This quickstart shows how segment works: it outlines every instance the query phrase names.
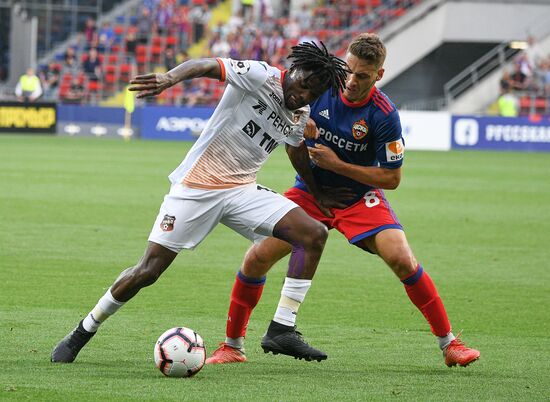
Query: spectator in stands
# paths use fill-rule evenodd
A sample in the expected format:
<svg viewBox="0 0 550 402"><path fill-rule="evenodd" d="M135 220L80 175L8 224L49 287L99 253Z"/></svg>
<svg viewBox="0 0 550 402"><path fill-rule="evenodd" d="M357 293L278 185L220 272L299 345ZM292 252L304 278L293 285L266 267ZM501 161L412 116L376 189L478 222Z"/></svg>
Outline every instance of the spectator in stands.
<svg viewBox="0 0 550 402"><path fill-rule="evenodd" d="M503 74L500 81L500 92L501 94L505 92L503 91L510 89L512 85L511 82L510 74L506 69L503 73Z"/></svg>
<svg viewBox="0 0 550 402"><path fill-rule="evenodd" d="M178 38L180 48L184 50L188 49L189 43L189 33L191 29L188 19L188 7L180 7L177 12L174 13L172 20L172 24L174 28L174 33Z"/></svg>
<svg viewBox="0 0 550 402"><path fill-rule="evenodd" d="M162 36L166 34L170 25L174 13L172 4L165 0L161 0L155 11L155 21L158 34Z"/></svg>
<svg viewBox="0 0 550 402"><path fill-rule="evenodd" d="M236 35L238 34L231 32L230 32L227 37L227 42L229 43L230 47L229 54L229 58L231 58L235 60L239 60L242 59L243 42L242 37Z"/></svg>
<svg viewBox="0 0 550 402"><path fill-rule="evenodd" d="M498 100L499 114L504 117L517 117L519 113L519 102L516 96L512 92L511 87L507 84L502 88L502 92Z"/></svg>
<svg viewBox="0 0 550 402"><path fill-rule="evenodd" d="M279 29L275 28L271 33L266 42L265 48L268 59L271 59L274 55L278 54L284 45L284 39Z"/></svg>
<svg viewBox="0 0 550 402"><path fill-rule="evenodd" d="M250 56L249 58L253 60L261 60L265 59L264 54L264 50L262 40L262 34L260 30L257 30L256 35L251 45L250 50Z"/></svg>
<svg viewBox="0 0 550 402"><path fill-rule="evenodd" d="M115 40L115 34L113 28L109 22L104 22L98 34L98 49L101 53L111 48Z"/></svg>
<svg viewBox="0 0 550 402"><path fill-rule="evenodd" d="M526 61L532 70L536 69L539 64L543 61L543 56L541 51L540 46L533 36L529 36L527 39L527 47L524 51Z"/></svg>
<svg viewBox="0 0 550 402"><path fill-rule="evenodd" d="M194 44L199 41L203 38L206 28L211 16L211 13L207 4L203 3L202 5L194 5L189 14L189 19L192 24L192 40Z"/></svg>
<svg viewBox="0 0 550 402"><path fill-rule="evenodd" d="M73 78L68 92L64 97L63 100L64 103L75 104L80 104L85 98L85 93L84 88L82 84L78 78Z"/></svg>
<svg viewBox="0 0 550 402"><path fill-rule="evenodd" d="M284 37L287 39L297 39L300 37L301 33L301 28L296 18L291 18L288 22L284 27Z"/></svg>
<svg viewBox="0 0 550 402"><path fill-rule="evenodd" d="M167 47L165 51L164 58L164 66L166 70L167 71L171 70L179 64L176 59L176 56L173 48L171 47Z"/></svg>
<svg viewBox="0 0 550 402"><path fill-rule="evenodd" d="M176 56L176 58L177 64L181 64L185 61L189 59L189 56L186 50L182 49L181 48L179 52Z"/></svg>
<svg viewBox="0 0 550 402"><path fill-rule="evenodd" d="M548 98L550 95L550 57L547 58L542 60L541 65L542 89L543 88L544 93Z"/></svg>
<svg viewBox="0 0 550 402"><path fill-rule="evenodd" d="M33 68L28 68L25 74L21 76L16 86L15 90L15 94L19 101L34 102L41 96L43 92L41 83L39 77L35 73Z"/></svg>
<svg viewBox="0 0 550 402"><path fill-rule="evenodd" d="M78 65L74 48L72 47L68 47L65 52L64 59L65 66L71 70L73 70L77 69Z"/></svg>
<svg viewBox="0 0 550 402"><path fill-rule="evenodd" d="M198 84L191 87L190 92L186 93L187 105L191 107L197 105L209 105L212 101L212 97L210 89L208 80L202 79L198 80Z"/></svg>
<svg viewBox="0 0 550 402"><path fill-rule="evenodd" d="M125 44L127 59L128 62L133 62L135 59L135 55L137 43L137 39L135 31L131 30L127 33L126 38L126 44Z"/></svg>
<svg viewBox="0 0 550 402"><path fill-rule="evenodd" d="M223 58L229 57L229 52L230 54L231 47L226 39L219 33L214 33L209 46L210 51L211 55L216 55Z"/></svg>
<svg viewBox="0 0 550 402"><path fill-rule="evenodd" d="M228 32L236 32L237 30L238 29L244 25L243 11L244 10L240 9L230 17L227 22L226 25Z"/></svg>
<svg viewBox="0 0 550 402"><path fill-rule="evenodd" d="M299 23L302 31L311 29L312 25L312 14L311 7L306 4L302 4L302 7L296 12L295 17L296 19Z"/></svg>
<svg viewBox="0 0 550 402"><path fill-rule="evenodd" d="M246 22L247 21L253 20L254 10L254 6L255 0L241 0L241 5L242 15Z"/></svg>
<svg viewBox="0 0 550 402"><path fill-rule="evenodd" d="M60 66L54 62L50 62L48 66L41 71L40 78L43 84L44 90L44 98L48 100L54 98L56 89L58 88L60 77Z"/></svg>
<svg viewBox="0 0 550 402"><path fill-rule="evenodd" d="M96 26L95 21L93 18L89 18L86 22L85 33L86 41L89 47L90 46L97 42L97 30Z"/></svg>
<svg viewBox="0 0 550 402"><path fill-rule="evenodd" d="M528 85L528 79L526 74L522 70L522 65L521 61L514 62L514 70L510 77L510 84L512 89L522 91L527 89Z"/></svg>
<svg viewBox="0 0 550 402"><path fill-rule="evenodd" d="M144 7L142 10L141 16L138 18L137 25L137 39L140 44L146 44L148 41L150 33L151 33L152 21L150 10L148 8Z"/></svg>
<svg viewBox="0 0 550 402"><path fill-rule="evenodd" d="M97 81L101 75L101 64L99 59L97 50L95 48L91 48L82 66L84 71L91 81L92 80Z"/></svg>

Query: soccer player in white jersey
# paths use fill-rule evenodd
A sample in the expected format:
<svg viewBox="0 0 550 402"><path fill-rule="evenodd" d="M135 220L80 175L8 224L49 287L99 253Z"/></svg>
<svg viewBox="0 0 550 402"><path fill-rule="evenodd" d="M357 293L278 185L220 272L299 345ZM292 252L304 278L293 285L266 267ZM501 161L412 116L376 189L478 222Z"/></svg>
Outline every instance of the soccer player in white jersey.
<svg viewBox="0 0 550 402"><path fill-rule="evenodd" d="M171 187L163 202L149 237L148 245L143 256L136 265L123 271L86 317L53 349L51 362L70 363L96 332L100 325L143 288L154 283L168 267L182 249L194 249L210 232L220 222L247 238L256 242L267 236L273 236L292 244L294 249L289 268L298 293L305 295L317 266L327 238L327 227L310 217L293 202L255 182L258 170L278 144L284 143L291 162L302 178L311 185L309 189L312 194L319 194L319 206L328 213L332 200L324 196L315 185L310 168L307 148L303 142L303 131L309 116L309 104L330 88L336 93L343 88L346 75L346 64L328 52L324 46L320 47L313 43L303 43L292 48L292 65L288 71L282 71L263 62L225 59L209 59L189 60L166 73L137 76L131 83L130 90L139 91L138 98L154 96L179 82L199 77L205 77L226 81L228 85L220 102L202 133L183 161L170 175ZM322 360L327 356L307 344L293 327L285 333L289 354L302 358ZM248 278L239 272L236 281L243 286L253 287L266 278ZM261 294L255 294L249 304L257 303ZM239 317L246 322L249 317Z"/></svg>

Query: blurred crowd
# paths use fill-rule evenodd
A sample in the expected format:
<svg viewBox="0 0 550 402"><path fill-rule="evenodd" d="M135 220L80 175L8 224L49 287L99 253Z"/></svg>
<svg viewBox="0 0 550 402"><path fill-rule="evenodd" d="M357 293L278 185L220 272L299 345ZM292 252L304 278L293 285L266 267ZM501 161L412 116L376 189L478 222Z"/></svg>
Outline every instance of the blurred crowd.
<svg viewBox="0 0 550 402"><path fill-rule="evenodd" d="M499 113L503 116L513 117L518 115L539 114L548 114L548 100L550 97L550 54L543 54L534 38L529 37L527 41L527 48L521 51L513 62L511 68L503 73L500 82L500 95L498 101Z"/></svg>
<svg viewBox="0 0 550 402"><path fill-rule="evenodd" d="M400 16L408 8L421 0L377 0L315 1L315 7L306 5L290 11L289 0L278 2L270 0L240 0L240 6L229 19L214 26L209 26L214 8L219 4L220 0L145 0L133 15L119 18L115 21L98 24L91 17L76 41L47 65L40 66L38 73L45 100L59 100L65 103L95 103L110 96L123 89L134 74L152 71L168 71L188 58L188 51L191 46L200 46L201 56L264 60L280 68L288 67L287 55L293 45L303 41L329 41L349 29L374 30L380 27L383 21ZM187 82L170 90L154 101L165 104L210 105L217 102L223 91L223 87L214 81L205 79Z"/></svg>

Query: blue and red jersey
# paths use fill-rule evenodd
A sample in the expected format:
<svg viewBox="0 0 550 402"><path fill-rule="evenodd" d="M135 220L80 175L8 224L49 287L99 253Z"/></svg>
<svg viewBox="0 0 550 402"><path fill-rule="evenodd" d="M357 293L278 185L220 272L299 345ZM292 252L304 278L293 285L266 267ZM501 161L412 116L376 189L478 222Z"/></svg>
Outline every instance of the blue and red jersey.
<svg viewBox="0 0 550 402"><path fill-rule="evenodd" d="M325 92L321 97L312 104L310 117L314 120L320 132L318 140L306 140L308 147L318 143L328 146L336 153L341 160L355 165L366 166L378 166L392 169L400 167L403 162L404 146L399 115L395 106L384 93L374 87L365 100L354 103L347 101L341 93L336 97L331 96L330 90ZM358 182L352 179L321 168L312 164L313 175L318 185L322 187L348 187L358 196L349 203L354 203L373 187ZM298 175L294 186L306 191L308 190Z"/></svg>

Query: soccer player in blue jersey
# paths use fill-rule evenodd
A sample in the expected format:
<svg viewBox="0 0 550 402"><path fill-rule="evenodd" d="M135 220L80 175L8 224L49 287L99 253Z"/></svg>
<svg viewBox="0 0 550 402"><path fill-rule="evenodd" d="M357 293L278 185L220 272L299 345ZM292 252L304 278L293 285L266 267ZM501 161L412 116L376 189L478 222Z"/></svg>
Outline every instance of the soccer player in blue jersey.
<svg viewBox="0 0 550 402"><path fill-rule="evenodd" d="M346 61L350 70L344 91L334 98L328 91L311 105L311 117L318 128L317 139L307 139L314 177L318 186L326 190L324 196L314 198L301 178L297 177L296 184L284 194L298 204L311 216L324 224L341 232L353 245L381 257L403 284L409 299L423 314L438 342L448 366L465 366L479 358L479 351L466 347L462 341L454 336L442 301L430 276L417 261L408 243L403 229L385 197L383 189L396 189L400 182L404 151L399 115L393 103L374 85L384 74L385 47L376 34L359 34L348 46ZM206 362L211 364L247 361L244 351L244 338L249 317L260 297L265 274L273 264L291 252L300 252L289 244L274 238L268 238L250 248L238 274L232 291L226 331L226 340ZM298 309L311 284L311 280L293 278L303 267L290 263L275 316L260 344L265 352L285 354L288 348L280 334L294 327ZM301 356L307 360L323 360L327 355L318 350L319 354Z"/></svg>

